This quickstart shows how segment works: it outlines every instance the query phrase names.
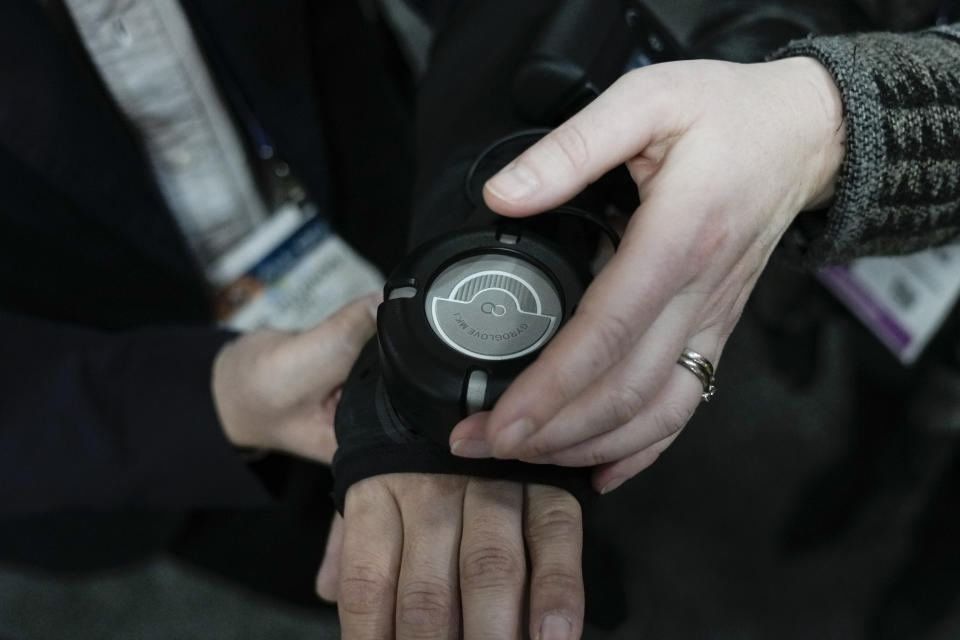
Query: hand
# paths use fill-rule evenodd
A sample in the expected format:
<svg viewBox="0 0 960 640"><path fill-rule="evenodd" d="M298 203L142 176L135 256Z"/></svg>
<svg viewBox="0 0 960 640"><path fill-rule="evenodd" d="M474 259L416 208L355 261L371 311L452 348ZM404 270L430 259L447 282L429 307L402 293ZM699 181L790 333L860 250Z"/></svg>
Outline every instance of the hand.
<svg viewBox="0 0 960 640"><path fill-rule="evenodd" d="M299 334L270 330L261 330L243 336L225 346L215 360L212 378L214 400L226 437L236 446L281 451L329 464L336 448L333 421L340 388L363 347L375 331L376 296L354 302L314 328Z"/></svg>
<svg viewBox="0 0 960 640"><path fill-rule="evenodd" d="M536 640L569 640L581 637L584 603L581 567L582 525L579 503L567 492L553 487L453 476L409 473L374 476L352 486L346 495L345 520L332 535L318 579L318 593L326 600L338 600L342 637L346 640L391 640L395 638L459 638L462 623L464 640L487 638L520 639L525 629ZM527 577L525 543L529 559L529 624L524 624Z"/></svg>
<svg viewBox="0 0 960 640"><path fill-rule="evenodd" d="M840 95L827 70L812 58L793 58L770 63L742 65L710 61L687 61L653 66L628 73L586 108L537 143L487 183L484 194L490 208L509 216L528 216L562 204L613 167L625 163L639 189L642 204L629 223L619 251L590 286L575 315L540 356L508 389L490 413L474 415L459 424L450 436L453 453L483 458L487 455L574 466L595 466L593 484L600 492L609 492L653 462L678 434L700 402L701 383L675 361L686 346L716 363L755 283L777 243L798 212L828 201L845 151Z"/></svg>

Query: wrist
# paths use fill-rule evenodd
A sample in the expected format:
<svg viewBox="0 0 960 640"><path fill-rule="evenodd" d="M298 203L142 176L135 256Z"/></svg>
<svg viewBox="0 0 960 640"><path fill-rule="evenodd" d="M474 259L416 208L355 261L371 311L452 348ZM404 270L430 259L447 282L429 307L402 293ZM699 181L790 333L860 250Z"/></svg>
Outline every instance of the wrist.
<svg viewBox="0 0 960 640"><path fill-rule="evenodd" d="M846 150L846 128L844 122L844 108L840 92L830 72L817 59L810 57L795 57L781 60L774 64L789 65L792 72L796 74L799 96L803 101L803 112L808 118L808 126L813 144L812 173L808 195L802 206L803 211L824 207L833 197Z"/></svg>
<svg viewBox="0 0 960 640"><path fill-rule="evenodd" d="M214 360L211 372L211 391L217 416L225 436L234 447L241 448L255 448L256 446L240 427L239 422L236 418L235 382L230 370L232 357L230 351L235 348L235 341L224 345L217 354Z"/></svg>

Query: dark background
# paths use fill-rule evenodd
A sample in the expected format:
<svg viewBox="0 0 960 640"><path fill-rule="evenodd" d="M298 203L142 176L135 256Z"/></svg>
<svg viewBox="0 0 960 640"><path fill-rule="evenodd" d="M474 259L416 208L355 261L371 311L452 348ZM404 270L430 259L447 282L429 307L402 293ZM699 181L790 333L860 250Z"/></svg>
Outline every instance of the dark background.
<svg viewBox="0 0 960 640"><path fill-rule="evenodd" d="M960 638L960 531L956 424L941 420L934 429L918 408L917 386L938 381L942 372L903 371L814 281L776 266L769 270L725 351L716 399L700 409L683 434L653 467L587 512L590 551L588 605L597 623L588 627L585 638L711 638L715 639L792 638ZM163 554L119 569L67 575L0 567L0 638L324 638L337 636L334 609L292 605L229 581L177 556ZM686 16L720 3L707 0L663 0L649 3L683 41L694 31ZM281 544L264 536L262 545Z"/></svg>

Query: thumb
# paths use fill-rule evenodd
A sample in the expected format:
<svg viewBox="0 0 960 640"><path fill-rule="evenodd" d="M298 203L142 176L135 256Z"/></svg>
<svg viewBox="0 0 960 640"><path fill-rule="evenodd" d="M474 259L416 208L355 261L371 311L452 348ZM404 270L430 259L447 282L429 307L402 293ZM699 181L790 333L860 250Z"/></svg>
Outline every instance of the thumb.
<svg viewBox="0 0 960 640"><path fill-rule="evenodd" d="M484 199L490 208L503 215L524 216L538 213L568 201L603 174L641 152L651 141L669 113L660 105L665 102L656 89L663 84L659 79L663 74L658 68L650 67L626 74L590 104L540 140L489 180L484 187Z"/></svg>
<svg viewBox="0 0 960 640"><path fill-rule="evenodd" d="M359 299L349 304L317 326L294 337L289 346L294 355L307 368L300 371L312 371L321 378L311 380L311 384L318 384L333 388L343 383L363 347L376 332L376 310L382 298L379 294Z"/></svg>

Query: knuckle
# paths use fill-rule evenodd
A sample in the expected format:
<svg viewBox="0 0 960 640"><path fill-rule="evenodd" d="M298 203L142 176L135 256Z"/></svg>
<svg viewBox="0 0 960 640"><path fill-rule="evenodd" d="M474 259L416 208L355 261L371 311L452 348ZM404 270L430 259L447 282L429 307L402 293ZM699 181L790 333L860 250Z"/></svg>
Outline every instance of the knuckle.
<svg viewBox="0 0 960 640"><path fill-rule="evenodd" d="M562 366L561 356L556 354L550 354L534 364L537 368L536 372L538 376L542 377L542 383L538 386L542 397L557 399L571 399L579 393L583 381L570 373L571 367Z"/></svg>
<svg viewBox="0 0 960 640"><path fill-rule="evenodd" d="M346 357L353 357L363 346L374 331L372 321L362 308L363 314L351 308L346 312L339 313L331 318L331 331L339 338L332 344L336 345L336 354Z"/></svg>
<svg viewBox="0 0 960 640"><path fill-rule="evenodd" d="M587 466L594 467L604 464L610 461L611 457L604 451L600 449L594 449L586 452L586 456Z"/></svg>
<svg viewBox="0 0 960 640"><path fill-rule="evenodd" d="M589 153L586 138L578 125L569 121L564 125L554 130L548 137L556 155L561 158L573 170L578 172L584 169L589 163Z"/></svg>
<svg viewBox="0 0 960 640"><path fill-rule="evenodd" d="M444 637L456 623L455 604L456 598L451 587L438 580L416 580L402 586L397 598L397 620L407 636L421 638Z"/></svg>
<svg viewBox="0 0 960 640"><path fill-rule="evenodd" d="M665 405L658 411L654 415L653 422L654 434L658 441L673 435L683 428L689 420L693 413L693 409L674 403L670 403Z"/></svg>
<svg viewBox="0 0 960 640"><path fill-rule="evenodd" d="M631 384L619 384L611 390L608 400L608 405L611 419L617 424L626 424L632 420L646 403L645 396L638 388Z"/></svg>
<svg viewBox="0 0 960 640"><path fill-rule="evenodd" d="M467 481L467 477L439 474L404 474L403 481L393 486L402 511L411 514L427 530L437 531L447 529L452 526L454 513L462 508L463 493Z"/></svg>
<svg viewBox="0 0 960 640"><path fill-rule="evenodd" d="M551 371L546 387L555 397L566 398L573 398L579 391L581 383L572 375L567 371L560 368L556 368Z"/></svg>
<svg viewBox="0 0 960 640"><path fill-rule="evenodd" d="M338 588L338 606L344 612L355 615L372 615L392 600L392 595L395 589L395 580L385 572L383 568L371 562L359 562L343 566Z"/></svg>
<svg viewBox="0 0 960 640"><path fill-rule="evenodd" d="M531 510L527 523L527 532L531 543L541 543L561 539L568 539L579 537L582 524L581 513L579 503L571 496L567 495L562 497L551 498L547 503Z"/></svg>
<svg viewBox="0 0 960 640"><path fill-rule="evenodd" d="M482 589L519 584L525 579L525 561L523 557L516 549L512 549L505 545L499 545L484 543L471 548L465 549L461 556L461 586L466 589Z"/></svg>
<svg viewBox="0 0 960 640"><path fill-rule="evenodd" d="M608 313L601 315L597 315L594 320L594 335L597 341L600 357L607 363L619 361L623 356L625 346L630 342L632 335L632 324L618 314Z"/></svg>
<svg viewBox="0 0 960 640"><path fill-rule="evenodd" d="M548 594L552 600L559 600L562 604L558 607L555 603L553 608L560 608L570 610L576 610L583 605L580 602L583 591L583 584L580 572L558 565L553 565L542 568L535 572L530 589L542 595Z"/></svg>
<svg viewBox="0 0 960 640"><path fill-rule="evenodd" d="M557 451L535 438L533 438L524 443L524 449L521 460L548 460Z"/></svg>
<svg viewBox="0 0 960 640"><path fill-rule="evenodd" d="M350 486L347 492L344 512L347 517L360 521L364 521L381 511L385 502L389 500L389 495L382 485L382 479L379 475L374 477L366 478Z"/></svg>

